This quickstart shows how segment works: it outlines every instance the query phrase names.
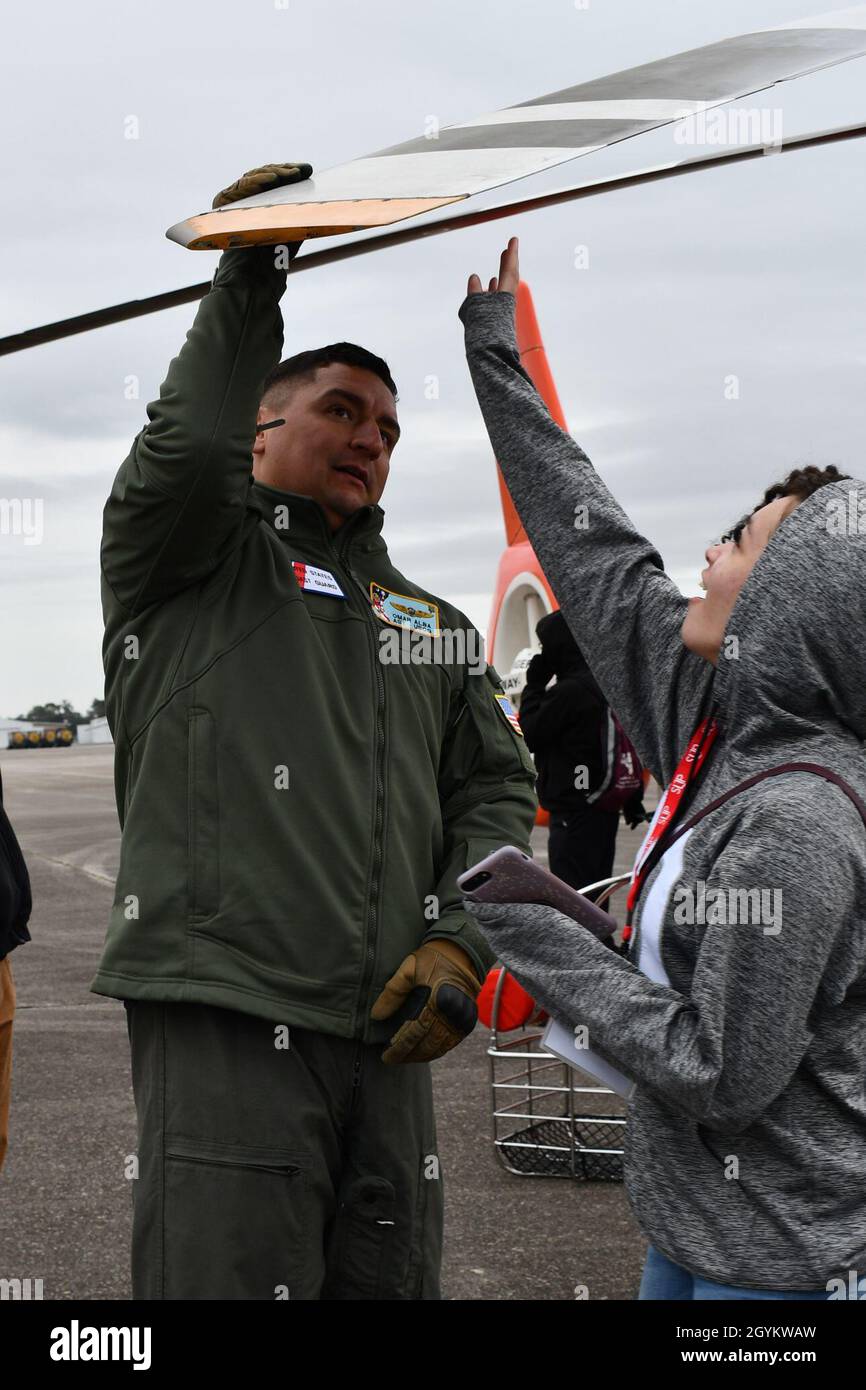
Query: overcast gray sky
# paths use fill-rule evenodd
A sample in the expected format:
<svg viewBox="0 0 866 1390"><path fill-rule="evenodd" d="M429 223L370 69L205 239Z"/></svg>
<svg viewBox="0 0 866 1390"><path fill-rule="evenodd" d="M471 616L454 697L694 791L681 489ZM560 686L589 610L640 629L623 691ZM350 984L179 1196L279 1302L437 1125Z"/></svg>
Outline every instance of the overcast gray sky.
<svg viewBox="0 0 866 1390"><path fill-rule="evenodd" d="M483 629L503 535L494 468L468 377L457 315L470 271L493 275L507 235L520 234L522 272L531 287L569 426L636 524L657 544L671 573L692 593L707 543L795 464L834 462L861 478L866 359L863 267L865 142L775 158L531 214L292 277L283 303L287 354L337 338L359 341L387 358L399 386L402 435L383 502L394 563L420 584L461 605ZM0 110L6 145L3 178L4 287L0 334L209 278L217 253L184 251L164 238L165 227L210 205L212 194L251 166L301 158L320 169L416 136L432 114L444 125L717 39L834 9L820 0L610 0L494 0L287 0L44 1L7 14L0 66ZM38 701L67 698L82 709L103 690L98 560L101 511L112 480L195 314L191 305L0 360L0 498L43 498L44 538L38 546L0 533L0 715L14 716ZM738 103L782 109L786 135L866 117L866 58ZM676 143L670 126L485 196L478 205L701 152ZM575 269L575 246L588 247L589 268ZM425 379L439 377L439 399L425 399ZM726 399L725 380L739 377L740 399ZM138 118L139 139L125 139L127 117ZM126 399L129 377L139 380L139 399Z"/></svg>

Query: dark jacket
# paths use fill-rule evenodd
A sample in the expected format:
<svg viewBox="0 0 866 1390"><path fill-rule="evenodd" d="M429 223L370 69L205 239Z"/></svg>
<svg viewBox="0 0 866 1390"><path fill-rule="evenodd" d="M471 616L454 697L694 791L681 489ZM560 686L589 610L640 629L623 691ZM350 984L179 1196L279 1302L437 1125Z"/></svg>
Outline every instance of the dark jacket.
<svg viewBox="0 0 866 1390"><path fill-rule="evenodd" d="M540 804L550 812L562 814L586 804L586 796L600 785L603 776L602 725L607 708L605 700L580 650L569 633L562 615L558 611L543 618L536 628L543 650L532 658L527 671L527 682L521 697L519 719L528 747L534 755L538 778L537 790ZM576 769L586 767L586 779L582 787L575 787ZM557 683L546 688L554 675Z"/></svg>
<svg viewBox="0 0 866 1390"><path fill-rule="evenodd" d="M8 955L16 946L28 942L31 938L27 925L32 909L31 889L28 871L17 839L3 805L2 777L0 777L0 960Z"/></svg>
<svg viewBox="0 0 866 1390"><path fill-rule="evenodd" d="M276 271L271 248L227 252L144 427L117 476L105 509L101 556L107 715L115 742L115 788L123 841L114 904L94 992L122 998L205 1002L342 1036L384 1040L394 1025L369 1020L370 1005L406 955L427 938L453 936L483 973L494 957L462 905L455 877L502 843L527 848L536 808L532 760L499 701L496 672L475 674L455 656L443 664L385 663L381 636L400 632L373 612L371 585L437 604L443 630L471 629L466 616L413 583L393 566L381 534L384 512L364 506L333 535L314 500L259 484L251 476L251 451L262 381L280 358L285 271ZM328 570L345 597L301 587L293 561Z"/></svg>

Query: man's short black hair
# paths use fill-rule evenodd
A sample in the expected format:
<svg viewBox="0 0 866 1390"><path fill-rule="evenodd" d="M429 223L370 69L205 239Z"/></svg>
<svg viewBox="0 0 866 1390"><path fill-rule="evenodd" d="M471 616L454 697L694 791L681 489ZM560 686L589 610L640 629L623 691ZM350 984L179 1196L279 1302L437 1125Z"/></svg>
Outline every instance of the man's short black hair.
<svg viewBox="0 0 866 1390"><path fill-rule="evenodd" d="M271 390L283 383L312 378L319 367L337 363L368 370L380 378L397 400L397 390L386 361L361 346L346 342L341 342L301 352L283 361L269 373L265 380L262 393L263 401Z"/></svg>

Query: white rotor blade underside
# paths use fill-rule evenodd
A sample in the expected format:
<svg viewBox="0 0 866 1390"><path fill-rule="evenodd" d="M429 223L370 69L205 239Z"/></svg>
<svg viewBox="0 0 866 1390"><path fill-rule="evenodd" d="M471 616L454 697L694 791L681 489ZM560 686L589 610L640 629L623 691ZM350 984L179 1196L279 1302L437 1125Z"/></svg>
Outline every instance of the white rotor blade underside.
<svg viewBox="0 0 866 1390"><path fill-rule="evenodd" d="M434 138L420 137L324 171L303 182L253 196L176 224L166 234L180 244L198 249L298 239L384 225L440 207L587 154L646 131L866 53L866 4L777 27L742 35L581 84L440 129Z"/></svg>

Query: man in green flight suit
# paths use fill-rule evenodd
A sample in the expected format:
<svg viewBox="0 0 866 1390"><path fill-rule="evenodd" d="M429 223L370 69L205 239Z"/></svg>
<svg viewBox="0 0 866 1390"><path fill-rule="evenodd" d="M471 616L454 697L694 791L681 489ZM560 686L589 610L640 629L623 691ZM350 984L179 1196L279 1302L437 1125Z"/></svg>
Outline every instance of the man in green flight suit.
<svg viewBox="0 0 866 1390"><path fill-rule="evenodd" d="M132 1250L134 1299L438 1299L443 1207L429 1064L468 1035L476 1021L475 997L493 957L461 901L456 875L502 843L527 849L535 812L534 769L494 670L472 656L478 635L463 614L399 574L388 557L379 505L399 433L394 382L384 361L354 344L336 344L279 361L283 333L279 307L292 250L264 246L227 251L105 505L101 554L107 713L115 742L115 785L123 842L115 898L94 992L125 1000L139 1133ZM216 198L215 205L310 176L309 165L279 165L253 171Z"/></svg>

